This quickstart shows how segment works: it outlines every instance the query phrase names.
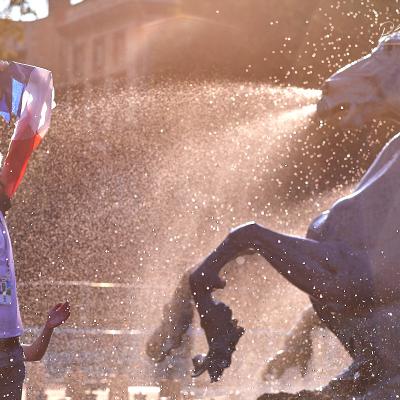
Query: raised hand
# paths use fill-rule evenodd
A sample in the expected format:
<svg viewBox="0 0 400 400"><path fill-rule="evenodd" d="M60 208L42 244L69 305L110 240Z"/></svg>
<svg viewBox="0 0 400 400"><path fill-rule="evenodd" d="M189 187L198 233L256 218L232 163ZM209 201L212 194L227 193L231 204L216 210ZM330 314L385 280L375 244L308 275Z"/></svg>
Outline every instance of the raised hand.
<svg viewBox="0 0 400 400"><path fill-rule="evenodd" d="M52 329L62 324L69 318L70 314L70 305L68 301L64 302L66 303L59 303L52 308L49 312L48 314L48 318L46 322L46 327Z"/></svg>

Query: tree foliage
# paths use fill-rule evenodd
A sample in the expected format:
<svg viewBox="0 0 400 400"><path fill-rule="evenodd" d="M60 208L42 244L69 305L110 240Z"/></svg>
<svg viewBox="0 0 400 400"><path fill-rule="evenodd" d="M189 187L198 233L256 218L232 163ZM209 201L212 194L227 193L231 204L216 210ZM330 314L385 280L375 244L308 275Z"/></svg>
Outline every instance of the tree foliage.
<svg viewBox="0 0 400 400"><path fill-rule="evenodd" d="M17 8L21 15L31 14L35 14L34 10L32 10L27 0L8 0L7 5L6 3L0 11L0 59L14 59L18 58L20 45L23 39L23 30L21 26L11 19L12 12Z"/></svg>
<svg viewBox="0 0 400 400"><path fill-rule="evenodd" d="M19 45L22 41L23 37L23 31L20 25L13 21L9 19L2 19L0 22L0 59L13 59L18 58L19 52Z"/></svg>
<svg viewBox="0 0 400 400"><path fill-rule="evenodd" d="M0 11L3 18L5 17L9 17L11 13L14 9L18 8L19 11L21 15L31 14L35 14L35 12L30 6L30 5L27 0L8 0L6 5L4 6L3 10Z"/></svg>

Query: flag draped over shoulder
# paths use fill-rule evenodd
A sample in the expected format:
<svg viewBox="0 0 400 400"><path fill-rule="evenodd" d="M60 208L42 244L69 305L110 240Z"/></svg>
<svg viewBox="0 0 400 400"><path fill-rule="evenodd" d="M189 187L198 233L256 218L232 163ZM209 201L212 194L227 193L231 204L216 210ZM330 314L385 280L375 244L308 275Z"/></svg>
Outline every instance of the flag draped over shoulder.
<svg viewBox="0 0 400 400"><path fill-rule="evenodd" d="M0 71L0 115L9 123L13 114L16 118L15 128L0 175L0 180L3 185L8 196L12 197L23 177L29 158L33 151L39 144L49 128L52 109L55 105L54 100L54 92L52 74L46 69L14 62L10 62L8 66L4 71Z"/></svg>

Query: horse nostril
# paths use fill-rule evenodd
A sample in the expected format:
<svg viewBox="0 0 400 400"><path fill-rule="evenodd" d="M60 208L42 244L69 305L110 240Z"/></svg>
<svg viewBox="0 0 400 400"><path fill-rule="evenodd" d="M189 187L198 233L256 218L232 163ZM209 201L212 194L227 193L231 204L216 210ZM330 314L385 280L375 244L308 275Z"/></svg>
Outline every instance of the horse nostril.
<svg viewBox="0 0 400 400"><path fill-rule="evenodd" d="M348 111L350 108L350 104L348 103L342 103L340 104L339 104L331 110L332 114L341 114Z"/></svg>
<svg viewBox="0 0 400 400"><path fill-rule="evenodd" d="M341 117L349 111L351 107L351 103L342 103L335 105L337 106L332 107L327 104L327 102L322 99L317 104L317 114L321 119L325 119L336 118Z"/></svg>
<svg viewBox="0 0 400 400"><path fill-rule="evenodd" d="M322 94L323 96L327 96L330 91L331 85L330 86L329 82L325 81L322 86L321 88Z"/></svg>

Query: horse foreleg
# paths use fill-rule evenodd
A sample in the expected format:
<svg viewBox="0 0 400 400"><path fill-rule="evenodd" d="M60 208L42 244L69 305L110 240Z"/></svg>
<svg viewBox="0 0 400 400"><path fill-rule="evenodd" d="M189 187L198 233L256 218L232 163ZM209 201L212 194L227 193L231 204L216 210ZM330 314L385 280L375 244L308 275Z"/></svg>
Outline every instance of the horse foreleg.
<svg viewBox="0 0 400 400"><path fill-rule="evenodd" d="M214 289L221 289L226 285L219 276L220 272L224 265L241 254L249 251L255 251L262 255L273 267L295 286L316 298L328 301L336 301L341 297L350 296L361 291L353 289L358 285L360 280L353 280L343 272L343 266L359 276L361 260L351 252L346 252L337 244L324 243L309 239L280 234L265 228L255 223L249 223L232 230L226 238L194 271L190 276L190 283L193 295L201 320L201 325L205 332L209 346L209 351L207 355L197 367L198 373L208 371L212 381L218 380L222 374L224 369L230 366L231 357L237 343L244 331L232 318L232 311L224 304L215 302L211 294Z"/></svg>
<svg viewBox="0 0 400 400"><path fill-rule="evenodd" d="M166 356L170 355L171 351L180 347L189 328L193 318L193 303L189 283L189 277L190 271L186 271L181 278L177 287L174 292L172 299L164 306L163 316L160 324L150 337L146 345L146 351L149 357L156 362L160 362L164 360Z"/></svg>
<svg viewBox="0 0 400 400"><path fill-rule="evenodd" d="M221 269L230 261L245 253L256 252L260 254L283 276L301 290L314 297L319 298L326 296L336 299L338 290L334 277L338 274L344 254L338 244L333 245L326 242L320 242L315 240L287 235L275 232L252 222L241 226L231 231L226 238L190 275L190 282L195 298L214 290L224 288L225 283L219 276Z"/></svg>
<svg viewBox="0 0 400 400"><path fill-rule="evenodd" d="M269 359L262 373L262 379L266 381L271 374L274 378L279 379L284 373L288 369L294 366L298 367L302 376L306 375L308 370L308 366L312 356L312 342L311 333L316 328L324 325L314 310L312 306L309 306L301 315L300 319L292 330L287 334L283 349L276 353L275 356Z"/></svg>

